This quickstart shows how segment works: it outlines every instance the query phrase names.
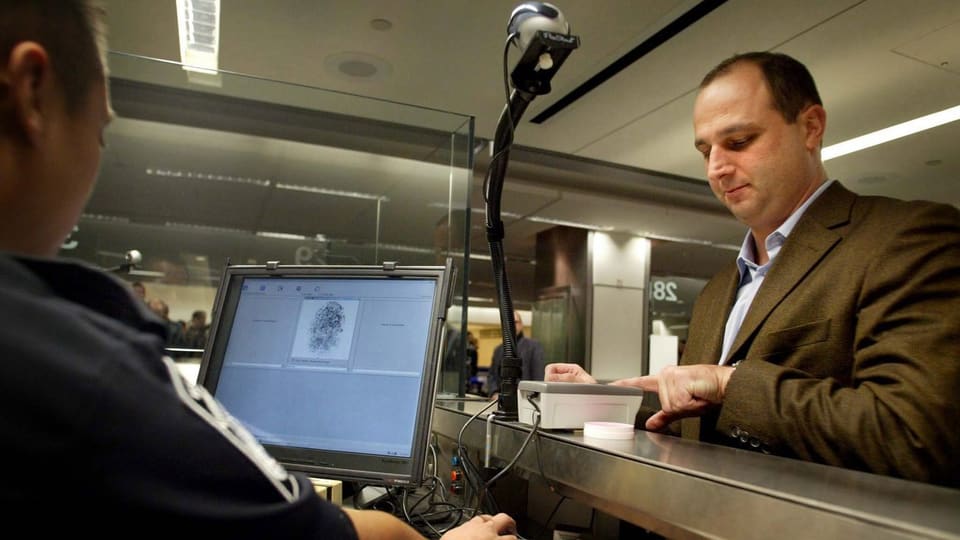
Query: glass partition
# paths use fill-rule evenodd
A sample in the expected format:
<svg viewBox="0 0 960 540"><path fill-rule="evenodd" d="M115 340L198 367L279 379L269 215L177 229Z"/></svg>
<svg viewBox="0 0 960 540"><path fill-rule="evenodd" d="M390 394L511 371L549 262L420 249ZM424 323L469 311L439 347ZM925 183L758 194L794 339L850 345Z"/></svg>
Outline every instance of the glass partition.
<svg viewBox="0 0 960 540"><path fill-rule="evenodd" d="M181 327L168 345L176 358L197 357L220 277L226 264L379 264L391 260L403 265L441 265L450 256L457 270L454 304L464 306L469 246L469 191L473 165L473 117L226 72L210 75L189 73L176 63L111 52L111 100L117 116L106 132L107 143L96 188L76 229L63 245L61 256L79 258L115 272L131 283L142 282L148 299L165 302L172 328ZM452 338L445 363L442 392L462 394L465 346ZM465 331L466 309L456 309L449 325L453 338ZM126 262L131 249L142 253L142 261L131 268ZM198 311L205 316L191 333L191 320Z"/></svg>
<svg viewBox="0 0 960 540"><path fill-rule="evenodd" d="M664 337L676 350L674 362L680 358L687 339L688 329L695 300L708 281L725 266L731 264L736 258L739 246L662 240L651 240L650 260L649 305L650 336L652 340ZM654 365L661 363L654 357L651 361ZM657 351L651 350L651 355L656 355Z"/></svg>

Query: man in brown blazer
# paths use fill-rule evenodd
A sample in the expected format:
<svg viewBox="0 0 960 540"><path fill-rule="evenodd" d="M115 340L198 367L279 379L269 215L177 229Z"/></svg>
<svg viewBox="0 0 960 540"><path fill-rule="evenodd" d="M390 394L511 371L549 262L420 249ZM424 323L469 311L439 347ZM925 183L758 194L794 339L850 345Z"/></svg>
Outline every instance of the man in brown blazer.
<svg viewBox="0 0 960 540"><path fill-rule="evenodd" d="M856 195L828 178L819 155L827 118L812 77L803 65L786 55L765 52L740 54L721 63L702 80L694 111L695 147L703 154L710 187L736 218L749 227L739 257L707 284L696 302L681 366L664 370L658 375L616 381L658 393L662 408L645 421L648 430L663 430L680 418L684 436L823 463L939 484L960 486L960 469L955 462L960 453L960 297L960 212L953 206ZM547 380L592 381L592 377L574 364L547 365Z"/></svg>

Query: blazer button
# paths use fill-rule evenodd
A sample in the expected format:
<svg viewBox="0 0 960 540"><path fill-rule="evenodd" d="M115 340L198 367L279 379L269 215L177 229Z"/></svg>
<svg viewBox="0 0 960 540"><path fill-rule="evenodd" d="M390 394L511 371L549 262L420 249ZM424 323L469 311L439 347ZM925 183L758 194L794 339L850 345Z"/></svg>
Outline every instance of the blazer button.
<svg viewBox="0 0 960 540"><path fill-rule="evenodd" d="M739 438L740 442L746 444L750 438L749 437L749 433L745 431L741 431Z"/></svg>
<svg viewBox="0 0 960 540"><path fill-rule="evenodd" d="M750 437L749 442L750 446L754 448L759 448L761 443L760 444L760 440L754 437Z"/></svg>

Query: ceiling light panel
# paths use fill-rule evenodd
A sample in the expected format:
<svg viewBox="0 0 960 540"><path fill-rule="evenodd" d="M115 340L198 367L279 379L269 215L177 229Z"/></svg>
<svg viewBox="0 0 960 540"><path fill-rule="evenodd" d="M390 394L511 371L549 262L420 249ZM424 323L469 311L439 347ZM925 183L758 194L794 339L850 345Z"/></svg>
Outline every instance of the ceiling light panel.
<svg viewBox="0 0 960 540"><path fill-rule="evenodd" d="M321 194L326 195L342 197L389 202L390 199L384 195L359 192L338 190L316 187L281 183L277 183L275 187L279 189Z"/></svg>
<svg viewBox="0 0 960 540"><path fill-rule="evenodd" d="M210 74L216 74L218 67L219 30L220 18L220 0L177 0L178 24L181 58L184 70Z"/></svg>
<svg viewBox="0 0 960 540"><path fill-rule="evenodd" d="M865 149L948 123L960 120L960 105L950 108L854 138L823 148L821 152L822 161L825 161Z"/></svg>

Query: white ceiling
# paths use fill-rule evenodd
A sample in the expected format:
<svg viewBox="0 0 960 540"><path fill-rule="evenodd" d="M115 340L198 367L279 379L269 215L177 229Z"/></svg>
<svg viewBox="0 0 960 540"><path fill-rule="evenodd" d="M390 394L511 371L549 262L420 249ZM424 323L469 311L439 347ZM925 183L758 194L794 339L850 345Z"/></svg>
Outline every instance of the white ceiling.
<svg viewBox="0 0 960 540"><path fill-rule="evenodd" d="M534 101L516 129L516 145L557 156L557 163L525 168L529 188L508 185L503 210L511 204L550 218L612 226L623 232L644 232L739 245L744 230L717 207L701 219L689 207L652 204L634 189L637 175L651 170L681 184L704 180L702 160L693 147L691 112L697 83L708 69L731 54L751 50L773 50L791 54L805 63L816 77L828 114L826 145L960 104L960 1L948 0L729 0L542 124L529 123L533 117L699 3L691 0L556 0L581 42L553 81L553 92ZM477 137L491 140L503 102L502 60L506 22L517 0L410 0L222 0L220 68L224 70L475 116ZM944 201L960 207L960 121L827 162L827 172L857 192ZM107 0L111 50L179 61L174 0ZM369 78L348 77L336 68L344 58L367 60L381 69ZM549 225L517 224L507 233L528 238ZM393 26L385 32L371 27L372 19L387 19ZM612 173L597 174L597 162L609 163ZM479 177L489 159L478 158ZM532 249L532 240L514 249ZM476 191L474 203L483 206Z"/></svg>

